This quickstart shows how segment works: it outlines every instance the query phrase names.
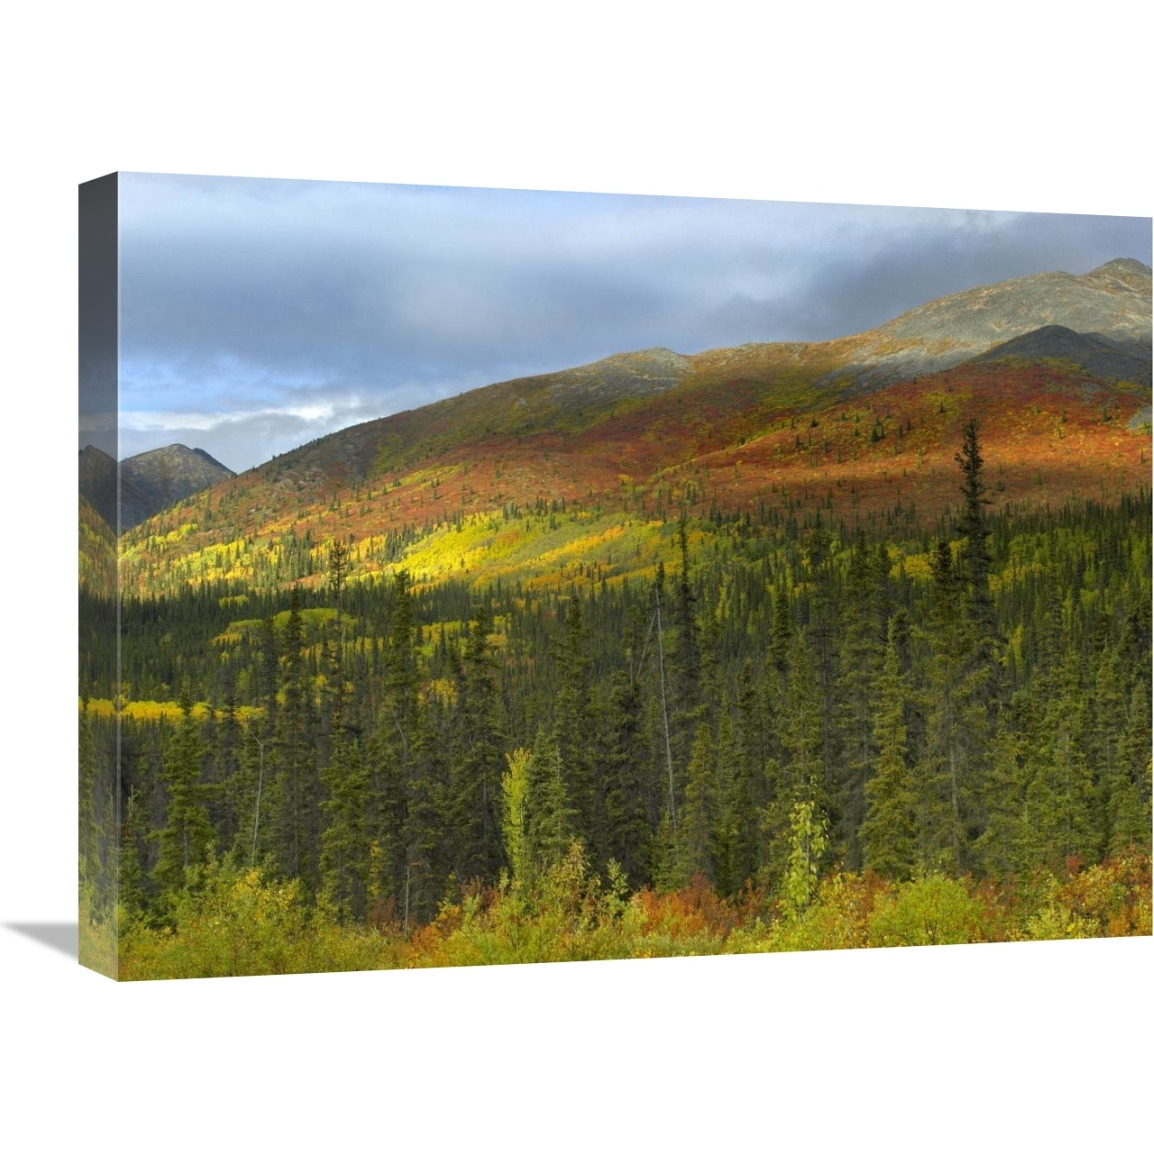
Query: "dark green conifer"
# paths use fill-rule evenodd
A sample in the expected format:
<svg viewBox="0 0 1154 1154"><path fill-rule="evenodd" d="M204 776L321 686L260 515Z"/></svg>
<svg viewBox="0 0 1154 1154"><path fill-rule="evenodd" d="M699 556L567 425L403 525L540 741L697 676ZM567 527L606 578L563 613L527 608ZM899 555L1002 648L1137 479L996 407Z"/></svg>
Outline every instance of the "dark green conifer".
<svg viewBox="0 0 1154 1154"><path fill-rule="evenodd" d="M192 701L187 687L182 690L180 702L181 719L169 740L164 760L163 779L167 789L167 801L164 825L159 834L159 857L153 872L158 884L167 889L177 889L183 884L186 869L205 862L213 834L204 802L201 778L206 750L198 723L192 715Z"/></svg>
<svg viewBox="0 0 1154 1154"><path fill-rule="evenodd" d="M878 703L873 725L877 754L873 772L864 785L866 812L860 831L864 865L884 877L895 880L907 880L912 874L916 863L915 794L909 765L905 713L909 692L908 680L900 670L896 623L891 619L881 675L877 683Z"/></svg>
<svg viewBox="0 0 1154 1154"><path fill-rule="evenodd" d="M699 875L711 883L716 882L717 848L715 831L716 815L716 790L713 739L708 725L704 721L699 724L692 749L687 775L684 804L679 820L675 845L676 862L675 887L685 886Z"/></svg>

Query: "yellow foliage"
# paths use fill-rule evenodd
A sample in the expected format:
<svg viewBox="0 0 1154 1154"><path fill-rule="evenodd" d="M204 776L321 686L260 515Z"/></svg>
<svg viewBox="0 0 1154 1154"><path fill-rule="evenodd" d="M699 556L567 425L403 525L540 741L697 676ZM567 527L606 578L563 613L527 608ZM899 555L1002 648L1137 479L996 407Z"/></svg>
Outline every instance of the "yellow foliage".
<svg viewBox="0 0 1154 1154"><path fill-rule="evenodd" d="M124 702L120 713L131 720L145 722L177 722L182 715L179 703L142 700ZM114 704L110 699L90 698L88 702L88 711L93 717L109 719L115 716ZM195 703L192 709L192 716L198 720L207 720L211 714L218 721L223 715L222 711L211 712L207 703ZM237 708L236 715L243 724L254 718L263 716L264 710L259 707L243 705ZM78 698L78 708L83 712L83 701Z"/></svg>

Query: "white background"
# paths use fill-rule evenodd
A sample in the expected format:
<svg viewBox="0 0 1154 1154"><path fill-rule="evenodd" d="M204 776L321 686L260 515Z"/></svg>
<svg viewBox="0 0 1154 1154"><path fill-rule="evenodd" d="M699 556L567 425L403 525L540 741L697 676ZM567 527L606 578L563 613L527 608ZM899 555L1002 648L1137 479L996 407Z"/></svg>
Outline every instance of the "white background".
<svg viewBox="0 0 1154 1154"><path fill-rule="evenodd" d="M114 986L10 925L75 920L75 184L114 169L1151 215L1148 23L1137 4L1097 2L1068 22L1057 5L973 2L961 6L825 5L808 15L722 0L680 11L667 4L440 4L428 7L333 3L308 7L206 0L194 6L117 3L20 7L3 32L2 306L5 413L2 460L8 556L3 564L3 788L0 794L0 1143L18 1151L78 1145L95 1150L437 1148L706 1150L757 1147L928 1149L1129 1148L1149 1126L1152 940L572 966Z"/></svg>

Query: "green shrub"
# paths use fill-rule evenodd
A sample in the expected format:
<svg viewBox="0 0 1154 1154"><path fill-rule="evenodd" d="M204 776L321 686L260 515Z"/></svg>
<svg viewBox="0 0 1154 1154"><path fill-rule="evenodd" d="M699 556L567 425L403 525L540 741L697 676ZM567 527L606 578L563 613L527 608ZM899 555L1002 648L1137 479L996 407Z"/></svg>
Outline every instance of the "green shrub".
<svg viewBox="0 0 1154 1154"><path fill-rule="evenodd" d="M970 894L962 882L937 874L930 874L904 884L880 899L869 917L867 925L867 944L871 946L892 946L954 944L982 941L981 905Z"/></svg>

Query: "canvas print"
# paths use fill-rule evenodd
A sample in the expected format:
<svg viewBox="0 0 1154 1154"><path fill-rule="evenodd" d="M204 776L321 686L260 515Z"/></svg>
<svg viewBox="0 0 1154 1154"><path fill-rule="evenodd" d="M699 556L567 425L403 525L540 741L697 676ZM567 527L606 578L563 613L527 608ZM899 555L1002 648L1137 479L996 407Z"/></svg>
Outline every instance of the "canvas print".
<svg viewBox="0 0 1154 1154"><path fill-rule="evenodd" d="M1151 220L1131 218L118 173L80 186L79 689L79 884L82 963L126 980L1151 934Z"/></svg>

